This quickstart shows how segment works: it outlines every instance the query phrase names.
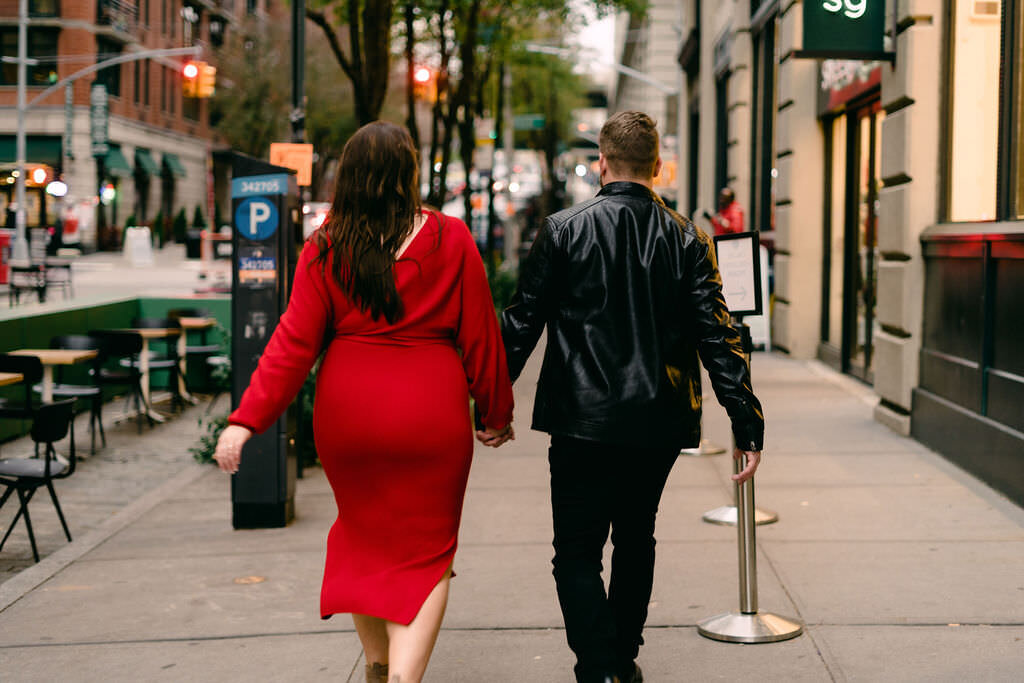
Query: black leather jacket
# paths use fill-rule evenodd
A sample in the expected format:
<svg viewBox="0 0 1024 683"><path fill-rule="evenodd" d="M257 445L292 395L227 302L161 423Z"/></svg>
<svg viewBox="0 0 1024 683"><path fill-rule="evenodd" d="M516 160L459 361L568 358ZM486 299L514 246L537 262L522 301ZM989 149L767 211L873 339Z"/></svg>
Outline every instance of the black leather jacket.
<svg viewBox="0 0 1024 683"><path fill-rule="evenodd" d="M669 208L644 185L617 181L603 187L596 198L550 216L540 230L528 257L520 266L519 286L510 305L502 312L502 329L512 380L517 378L546 324L547 343L535 401L533 428L544 432L603 442L644 446L696 447L700 439L701 388L698 355L708 371L717 397L731 418L736 445L746 450L761 450L764 425L760 403L753 393L739 337L725 306L711 238Z"/></svg>

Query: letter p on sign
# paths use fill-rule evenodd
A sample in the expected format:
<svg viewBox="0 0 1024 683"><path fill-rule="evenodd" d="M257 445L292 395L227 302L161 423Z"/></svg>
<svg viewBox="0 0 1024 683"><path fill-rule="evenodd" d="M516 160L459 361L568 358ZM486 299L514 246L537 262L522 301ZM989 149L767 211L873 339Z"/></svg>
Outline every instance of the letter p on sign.
<svg viewBox="0 0 1024 683"><path fill-rule="evenodd" d="M250 232L251 236L257 235L259 231L259 225L269 219L271 215L271 205L262 202L258 203L254 202L249 206L249 214Z"/></svg>
<svg viewBox="0 0 1024 683"><path fill-rule="evenodd" d="M257 196L247 198L238 204L234 214L235 228L241 238L256 241L266 240L276 232L279 224L279 216L274 201L266 197Z"/></svg>

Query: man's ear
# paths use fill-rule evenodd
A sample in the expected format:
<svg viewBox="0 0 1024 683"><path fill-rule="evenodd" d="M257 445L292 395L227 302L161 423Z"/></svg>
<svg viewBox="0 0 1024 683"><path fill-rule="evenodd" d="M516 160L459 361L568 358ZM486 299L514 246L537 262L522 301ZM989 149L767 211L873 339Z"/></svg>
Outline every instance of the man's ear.
<svg viewBox="0 0 1024 683"><path fill-rule="evenodd" d="M602 177L606 173L607 169L607 161L603 153L599 153L598 165L599 173Z"/></svg>
<svg viewBox="0 0 1024 683"><path fill-rule="evenodd" d="M662 161L659 157L656 161L654 168L653 177L657 177L659 175L663 165Z"/></svg>

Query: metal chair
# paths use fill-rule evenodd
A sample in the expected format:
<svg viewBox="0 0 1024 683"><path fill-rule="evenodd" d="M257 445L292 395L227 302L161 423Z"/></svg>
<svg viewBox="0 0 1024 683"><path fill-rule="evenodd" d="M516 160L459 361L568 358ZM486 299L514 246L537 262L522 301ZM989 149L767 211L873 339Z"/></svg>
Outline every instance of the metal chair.
<svg viewBox="0 0 1024 683"><path fill-rule="evenodd" d="M136 332L124 330L91 330L88 335L100 341L99 355L95 365L97 371L94 378L99 387L129 388L128 402L134 401L138 422L138 432L142 431L143 414L152 427L155 423L149 415L150 406L145 402L141 380L141 373L137 361L143 347L142 337ZM122 365L123 360L131 361Z"/></svg>
<svg viewBox="0 0 1024 683"><path fill-rule="evenodd" d="M73 297L72 266L70 260L55 258L47 258L44 263L45 280L48 287L55 287L60 288L65 299Z"/></svg>
<svg viewBox="0 0 1024 683"><path fill-rule="evenodd" d="M57 397L90 399L90 453L95 454L96 450L95 441L96 431L100 434L102 446L107 446L103 429L102 416L103 397L102 390L98 379L102 366L101 356L98 354L89 370L90 384L69 383L65 381L65 366L57 366L53 395ZM102 344L100 339L89 335L62 335L51 338L50 349L95 350L100 351Z"/></svg>
<svg viewBox="0 0 1024 683"><path fill-rule="evenodd" d="M39 358L32 356L26 356L7 354L0 354L0 372L18 373L23 376L22 382L17 386L23 388L24 394L21 401L0 399L0 417L19 419L32 419L38 404L33 400L33 386L41 382L43 375L43 366Z"/></svg>
<svg viewBox="0 0 1024 683"><path fill-rule="evenodd" d="M221 353L222 349L221 345L208 343L207 336L207 329L198 330L199 338L199 344L191 344L186 339L185 352L186 356L196 356L201 358L203 362L205 385L209 385L211 365L210 363L211 357ZM202 308L179 308L169 310L167 314L168 319L177 320L184 318L210 318L214 317L210 310ZM187 334L187 330L182 329L182 334Z"/></svg>
<svg viewBox="0 0 1024 683"><path fill-rule="evenodd" d="M164 370L168 371L169 384L168 388L172 397L172 409L184 405L184 401L179 391L178 380L180 369L178 353L178 337L169 337L164 341L165 347L162 354L150 349L148 362L150 372ZM180 322L167 318L144 317L132 318L131 327L145 329L172 328L180 328ZM125 367L129 360L123 359L120 364ZM138 365L140 359L136 358L131 362Z"/></svg>
<svg viewBox="0 0 1024 683"><path fill-rule="evenodd" d="M73 540L53 486L53 480L67 477L74 473L76 460L73 425L73 410L75 398L39 406L32 423L31 436L35 446L33 457L0 460L0 484L6 485L6 489L0 499L0 509L14 492L18 493L19 509L0 543L1 551L20 517L24 518L34 558L37 563L40 559L29 512L28 505L37 490L45 486L49 493L68 541ZM53 444L71 434L67 458L59 458ZM45 447L42 458L39 453L41 445Z"/></svg>
<svg viewBox="0 0 1024 683"><path fill-rule="evenodd" d="M34 291L40 303L46 302L47 279L44 266L37 264L30 265L10 265L9 284L9 306L19 305L22 291Z"/></svg>

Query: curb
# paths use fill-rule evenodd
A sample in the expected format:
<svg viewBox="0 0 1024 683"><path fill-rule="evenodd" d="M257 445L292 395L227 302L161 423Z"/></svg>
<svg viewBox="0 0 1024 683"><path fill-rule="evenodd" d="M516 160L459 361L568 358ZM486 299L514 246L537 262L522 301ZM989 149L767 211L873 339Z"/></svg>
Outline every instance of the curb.
<svg viewBox="0 0 1024 683"><path fill-rule="evenodd" d="M83 536L43 559L0 585L0 613L40 585L129 525L181 489L191 484L210 471L206 465L192 464L175 476L137 499Z"/></svg>

